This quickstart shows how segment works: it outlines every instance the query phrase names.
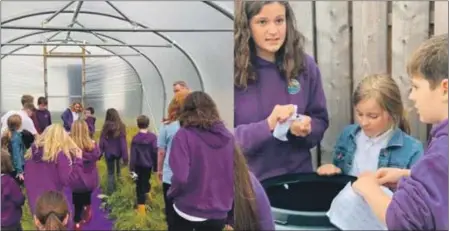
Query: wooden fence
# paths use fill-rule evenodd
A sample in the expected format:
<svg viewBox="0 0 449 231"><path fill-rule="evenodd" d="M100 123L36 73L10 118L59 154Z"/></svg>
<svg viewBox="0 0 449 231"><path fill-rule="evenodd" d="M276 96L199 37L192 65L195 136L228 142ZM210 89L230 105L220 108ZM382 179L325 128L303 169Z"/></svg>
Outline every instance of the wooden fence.
<svg viewBox="0 0 449 231"><path fill-rule="evenodd" d="M434 34L448 33L448 1L395 1L391 2L371 1L291 1L297 20L298 29L306 36L306 51L315 58L320 68L327 99L327 103L330 119L330 125L320 146L321 162L326 163L331 162L331 154L337 137L344 127L353 122L353 116L351 102L351 97L354 87L366 74L375 73L390 73L401 88L402 97L408 108L410 108L407 93L410 88L408 76L405 69L406 63L412 51L417 48L419 44ZM413 136L424 142L426 141L429 127L419 122L415 111L409 110L409 116ZM314 159L315 164L318 159Z"/></svg>

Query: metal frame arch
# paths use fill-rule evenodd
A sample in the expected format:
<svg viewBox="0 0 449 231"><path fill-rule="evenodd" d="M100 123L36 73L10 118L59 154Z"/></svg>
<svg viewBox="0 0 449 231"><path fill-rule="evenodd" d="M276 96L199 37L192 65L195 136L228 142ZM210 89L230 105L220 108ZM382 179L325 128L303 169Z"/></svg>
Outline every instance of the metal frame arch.
<svg viewBox="0 0 449 231"><path fill-rule="evenodd" d="M156 64L147 56L144 54L139 50L131 46L127 47L137 52L142 55L145 59L151 63L151 64L155 69L158 74L161 81L164 95L163 96L164 103L163 108L163 114L165 117L166 113L167 95L164 78ZM18 40L26 38L32 36L47 33L52 33L48 31L36 31L38 32L34 32L23 35L10 40L6 43L14 42ZM122 44L126 45L126 43L114 37L100 33L97 33L98 35L115 41ZM13 53L29 46L30 45L24 45L12 50L8 53ZM127 59L121 56L117 56L127 61L127 63L130 63ZM1 60L9 55L4 55L4 56L0 58L0 60ZM139 74L139 79L142 83L142 81ZM79 32L82 33L86 33L91 34L88 32ZM101 47L103 49L108 50L110 50L103 47ZM131 65L134 70L136 70L133 65Z"/></svg>
<svg viewBox="0 0 449 231"><path fill-rule="evenodd" d="M193 67L199 78L201 89L204 90L204 83L203 78L199 69L196 63L190 55L190 54L177 44L171 39L159 32L153 32L153 33L171 44L175 47L189 60ZM21 19L42 15L49 14L53 14L58 11L41 11L18 16L1 22L1 26ZM78 14L87 14L101 16L108 17L123 21L128 22L125 18L105 13L93 11L87 11L81 10ZM76 12L72 10L66 10L59 12L64 14L71 13L69 14ZM148 27L138 22L133 21L140 27L148 29ZM13 42L15 38L5 43ZM125 42L121 44L126 44ZM139 51L139 53L143 53Z"/></svg>
<svg viewBox="0 0 449 231"><path fill-rule="evenodd" d="M212 1L201 1L205 4L209 6L218 11L226 17L232 20L234 20L234 15L230 12L224 8L220 6L214 2Z"/></svg>

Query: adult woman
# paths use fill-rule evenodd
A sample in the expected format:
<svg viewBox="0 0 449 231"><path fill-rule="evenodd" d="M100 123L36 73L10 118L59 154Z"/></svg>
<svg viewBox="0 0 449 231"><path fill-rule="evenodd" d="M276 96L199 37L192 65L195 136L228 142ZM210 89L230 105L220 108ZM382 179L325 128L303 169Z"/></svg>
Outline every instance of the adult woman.
<svg viewBox="0 0 449 231"><path fill-rule="evenodd" d="M250 168L260 181L271 177L290 173L307 172L313 172L311 160L310 149L316 146L321 140L328 125L328 116L325 97L322 86L320 72L313 58L305 54L303 50L303 37L295 28L294 13L287 1L240 1L236 7L235 30L235 42L234 53L235 57L234 74L235 80L234 111L235 135L247 158ZM286 139L277 139L271 134L278 124L287 123ZM296 113L301 114L300 119L293 119Z"/></svg>

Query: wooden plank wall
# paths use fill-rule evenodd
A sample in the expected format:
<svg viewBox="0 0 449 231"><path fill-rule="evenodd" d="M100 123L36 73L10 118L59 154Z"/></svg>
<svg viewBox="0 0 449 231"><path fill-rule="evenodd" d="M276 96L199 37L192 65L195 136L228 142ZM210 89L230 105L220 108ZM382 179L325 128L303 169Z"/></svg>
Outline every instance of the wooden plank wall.
<svg viewBox="0 0 449 231"><path fill-rule="evenodd" d="M298 29L306 36L305 51L314 57L320 68L324 88L327 98L328 110L330 118L330 125L321 144L321 163L330 163L333 148L337 137L345 126L353 122L351 99L352 92L358 82L366 75L372 73L387 73L392 75L400 86L403 99L408 109L412 108L407 96L409 89L409 79L405 67L409 56L425 39L434 34L448 33L448 1L395 1L391 2L369 1L292 1L291 4L296 16ZM413 110L409 110L409 118L412 128L412 135L425 142L427 138L428 130L427 126L419 122L416 114ZM312 151L314 164L316 166L318 151Z"/></svg>

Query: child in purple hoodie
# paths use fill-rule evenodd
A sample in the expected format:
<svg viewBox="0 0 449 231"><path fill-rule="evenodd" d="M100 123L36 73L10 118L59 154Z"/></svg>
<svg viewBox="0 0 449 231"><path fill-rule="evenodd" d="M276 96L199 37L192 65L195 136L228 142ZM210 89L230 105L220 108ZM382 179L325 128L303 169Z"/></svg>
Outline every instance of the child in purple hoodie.
<svg viewBox="0 0 449 231"><path fill-rule="evenodd" d="M52 124L51 115L48 109L48 102L46 98L44 97L39 97L37 102L38 106L38 108L39 109L35 110L35 114L37 121L38 131L40 135L46 128Z"/></svg>
<svg viewBox="0 0 449 231"><path fill-rule="evenodd" d="M95 128L96 118L94 115L95 111L93 107L87 107L85 111L84 112L85 116L85 120L87 124L89 130L89 134L92 139L93 137L96 129Z"/></svg>
<svg viewBox="0 0 449 231"><path fill-rule="evenodd" d="M138 213L142 215L146 214L145 208L146 194L150 192L151 187L150 182L151 173L152 169L156 164L154 157L157 153L157 139L156 135L148 131L149 123L149 118L144 115L140 115L137 119L137 125L140 130L139 133L134 136L131 143L130 156L130 163L129 167L130 171L136 174L137 178L135 181L136 187L137 209Z"/></svg>
<svg viewBox="0 0 449 231"><path fill-rule="evenodd" d="M13 170L10 156L6 149L1 149L1 160L0 158L1 166L1 230L22 230L21 223L20 223L22 216L22 206L25 202L25 198L18 184L15 180L10 174Z"/></svg>
<svg viewBox="0 0 449 231"><path fill-rule="evenodd" d="M170 230L213 230L221 231L225 225L228 212L232 209L234 194L234 174L233 157L235 141L232 135L221 120L215 103L207 93L197 91L189 94L186 98L179 117L181 127L175 135L173 139L170 153L169 164L173 174L170 188L167 195L173 202L174 213L169 226Z"/></svg>
<svg viewBox="0 0 449 231"><path fill-rule="evenodd" d="M110 196L115 190L116 185L115 182L115 175L119 179L121 175L120 158L122 158L124 166L128 164L128 150L126 136L126 128L120 117L118 112L115 108L111 108L106 111L105 122L102 129L99 143L100 151L102 154L104 153L106 161L108 174L108 183L107 192Z"/></svg>
<svg viewBox="0 0 449 231"><path fill-rule="evenodd" d="M377 217L386 224L388 230L448 230L448 224L448 89L448 34L433 37L422 44L413 54L407 66L408 73L411 77L412 87L409 99L413 101L421 122L433 125L430 135L429 144L422 158L409 170L390 168L379 169L376 174L366 173L353 183L353 188L361 194L370 205ZM397 188L391 199L378 186L382 184L387 185L395 185Z"/></svg>
<svg viewBox="0 0 449 231"><path fill-rule="evenodd" d="M76 145L64 129L61 124L52 124L36 140L32 146L30 151L25 157L24 183L31 214L35 214L35 207L37 198L45 192L50 190L63 191L64 187L69 186L70 181L82 170L82 151Z"/></svg>
<svg viewBox="0 0 449 231"><path fill-rule="evenodd" d="M37 199L36 206L36 211L34 217L34 222L37 229L41 231L60 230L67 230L69 221L69 209L67 200L63 193L56 191L51 190L45 192Z"/></svg>
<svg viewBox="0 0 449 231"><path fill-rule="evenodd" d="M83 152L82 156L83 162L83 170L73 177L73 178L70 182L70 186L72 190L72 198L75 212L74 213L75 230L80 230L82 223L86 223L89 222L92 216L91 201L91 194L99 185L99 176L96 163L101 156L99 148L90 137L88 127L86 121L78 120L73 123L70 135L75 143Z"/></svg>

